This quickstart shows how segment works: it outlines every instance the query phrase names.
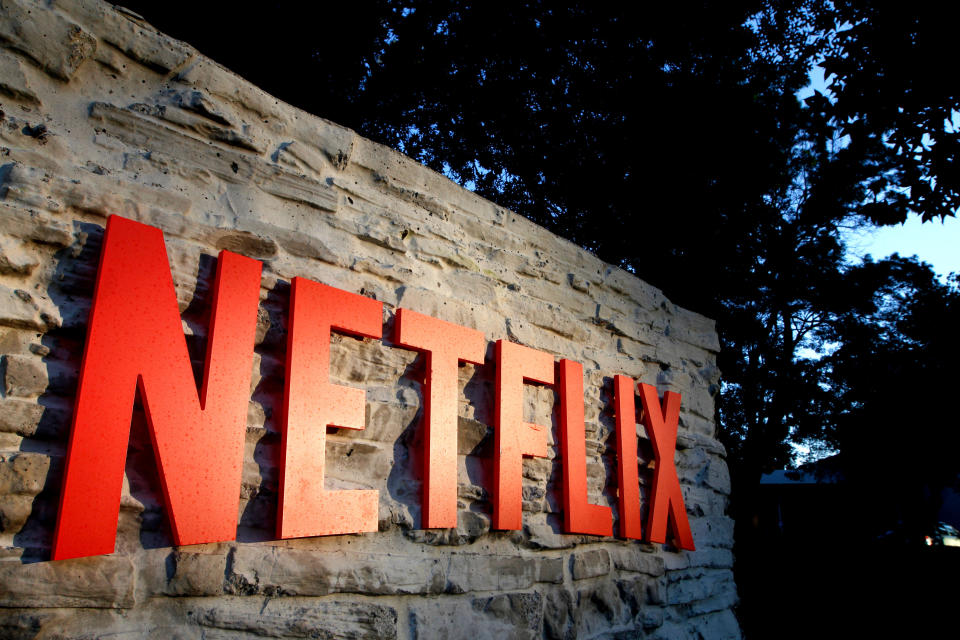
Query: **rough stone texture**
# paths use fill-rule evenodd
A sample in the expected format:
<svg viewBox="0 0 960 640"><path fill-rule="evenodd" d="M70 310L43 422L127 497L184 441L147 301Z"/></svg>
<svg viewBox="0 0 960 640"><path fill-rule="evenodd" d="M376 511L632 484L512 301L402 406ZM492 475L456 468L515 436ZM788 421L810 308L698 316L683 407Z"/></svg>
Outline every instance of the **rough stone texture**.
<svg viewBox="0 0 960 640"><path fill-rule="evenodd" d="M6 396L31 397L36 397L45 391L49 382L47 368L41 360L33 356L5 355L2 361L4 384Z"/></svg>
<svg viewBox="0 0 960 640"><path fill-rule="evenodd" d="M588 578L594 578L606 575L610 572L610 561L609 552L605 549L593 549L585 551L579 551L573 554L571 558L571 575L574 580L580 580Z"/></svg>
<svg viewBox="0 0 960 640"><path fill-rule="evenodd" d="M661 292L529 222L347 129L289 107L123 10L95 0L1 0L0 5L0 600L0 637L252 638L257 637L384 638L537 637L562 638L738 638L732 571L732 521L724 514L731 483L713 421L718 341L712 321L672 305ZM73 405L104 228L108 214L119 214L163 229L190 355L201 372L217 251L227 249L264 262L236 541L173 548L142 410L135 410L114 555L49 562ZM562 532L556 391L532 385L524 390L525 420L550 426L548 459L523 461L524 529L514 532L490 531L494 403L492 345L497 338L511 340L584 364L589 500L616 508L616 454L611 400L613 375L622 374L683 394L676 462L698 551ZM366 429L330 431L327 449L327 487L380 491L378 533L282 541L275 539L281 407L290 280L300 275L384 302L384 340L331 337L332 381L366 391ZM458 527L447 531L420 529L423 356L392 344L393 316L399 306L480 330L489 341L486 365L459 367ZM652 448L639 424L641 498L648 499Z"/></svg>

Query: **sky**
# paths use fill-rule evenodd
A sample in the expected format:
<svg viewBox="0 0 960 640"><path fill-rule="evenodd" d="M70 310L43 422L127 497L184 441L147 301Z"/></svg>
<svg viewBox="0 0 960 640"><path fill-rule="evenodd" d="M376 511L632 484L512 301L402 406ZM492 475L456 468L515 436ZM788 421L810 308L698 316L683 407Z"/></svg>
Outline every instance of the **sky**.
<svg viewBox="0 0 960 640"><path fill-rule="evenodd" d="M960 221L956 217L948 218L943 222L937 219L922 224L918 215L909 217L905 224L846 233L848 252L850 259L858 259L869 253L876 260L896 252L903 256L915 255L921 260L930 264L938 275L945 277L952 272L960 273Z"/></svg>
<svg viewBox="0 0 960 640"><path fill-rule="evenodd" d="M859 262L867 253L875 260L883 259L896 252L905 257L916 255L920 260L929 263L935 272L943 278L954 272L960 274L960 220L954 217L941 221L937 219L922 223L918 215L911 215L904 224L851 231L844 234L848 247L848 259L852 262ZM816 66L810 72L810 85L796 94L798 98L803 99L811 95L817 90L829 95L829 82L822 67ZM954 123L958 124L958 114L954 112Z"/></svg>

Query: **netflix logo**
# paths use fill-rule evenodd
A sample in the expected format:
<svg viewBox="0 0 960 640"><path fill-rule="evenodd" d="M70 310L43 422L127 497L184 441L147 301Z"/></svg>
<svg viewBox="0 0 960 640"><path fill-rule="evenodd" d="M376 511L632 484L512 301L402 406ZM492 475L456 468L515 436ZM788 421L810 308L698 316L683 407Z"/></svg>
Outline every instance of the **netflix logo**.
<svg viewBox="0 0 960 640"><path fill-rule="evenodd" d="M175 544L182 545L234 540L262 269L261 262L224 250L218 257L202 387L197 393L161 230L114 215L108 219L85 344L53 550L53 560L113 553L125 463L136 391L140 391ZM523 386L527 381L556 387L560 400L559 440L561 444L563 524L565 533L613 536L613 510L588 502L582 364L505 340L496 341L494 362L485 362L487 340L481 332L402 308L395 313L393 345L422 353L425 358L422 523L423 528L457 527L457 372L459 361L495 367L494 447L492 465L493 529L513 530L522 528L522 457L547 457L549 427L523 421ZM377 490L334 490L324 488L326 427L365 429L365 391L330 383L330 333L334 332L380 340L384 331L382 302L296 276L292 279L283 402L277 538L292 538L377 531L379 495ZM670 534L678 548L695 549L674 462L681 396L667 391L660 401L655 388L616 374L613 400L616 419L619 537L663 543ZM655 457L647 522L641 522L635 403L638 394Z"/></svg>

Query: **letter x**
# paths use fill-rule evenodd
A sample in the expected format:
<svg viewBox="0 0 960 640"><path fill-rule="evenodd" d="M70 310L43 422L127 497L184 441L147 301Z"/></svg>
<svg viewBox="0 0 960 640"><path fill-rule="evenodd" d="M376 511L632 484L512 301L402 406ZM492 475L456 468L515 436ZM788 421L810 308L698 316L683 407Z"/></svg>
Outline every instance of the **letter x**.
<svg viewBox="0 0 960 640"><path fill-rule="evenodd" d="M667 520L675 535L678 547L689 550L695 550L692 534L687 517L680 485L674 461L681 397L678 393L667 391L664 395L662 410L655 387L641 383L639 387L643 411L643 422L653 446L655 458L655 467L648 518L647 541L658 543L666 542Z"/></svg>

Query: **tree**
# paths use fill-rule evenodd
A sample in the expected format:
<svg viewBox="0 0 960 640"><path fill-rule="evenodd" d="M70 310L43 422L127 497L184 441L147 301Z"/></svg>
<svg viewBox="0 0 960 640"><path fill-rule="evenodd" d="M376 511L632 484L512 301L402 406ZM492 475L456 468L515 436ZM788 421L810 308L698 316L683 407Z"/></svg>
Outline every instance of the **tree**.
<svg viewBox="0 0 960 640"><path fill-rule="evenodd" d="M857 303L838 306L836 319L823 331L823 338L840 346L822 362L831 389L830 402L822 413L831 423L826 435L839 451L844 477L857 497L856 518L861 534L873 539L891 532L916 543L934 530L944 488L958 485L960 462L955 452L960 448L960 431L942 404L956 386L955 364L960 354L956 331L960 318L960 283L956 278L947 283L940 281L926 264L897 256L878 262L868 261L851 270L845 293Z"/></svg>
<svg viewBox="0 0 960 640"><path fill-rule="evenodd" d="M909 213L919 214L924 220L955 215L960 202L960 84L948 73L944 73L944 62L954 58L954 32L960 13L958 5L928 2L898 3L866 3L838 0L828 17L829 28L822 66L832 78L830 99L820 104L840 136L847 136L850 154L868 171L861 180L871 194L863 212L881 225L903 222Z"/></svg>

